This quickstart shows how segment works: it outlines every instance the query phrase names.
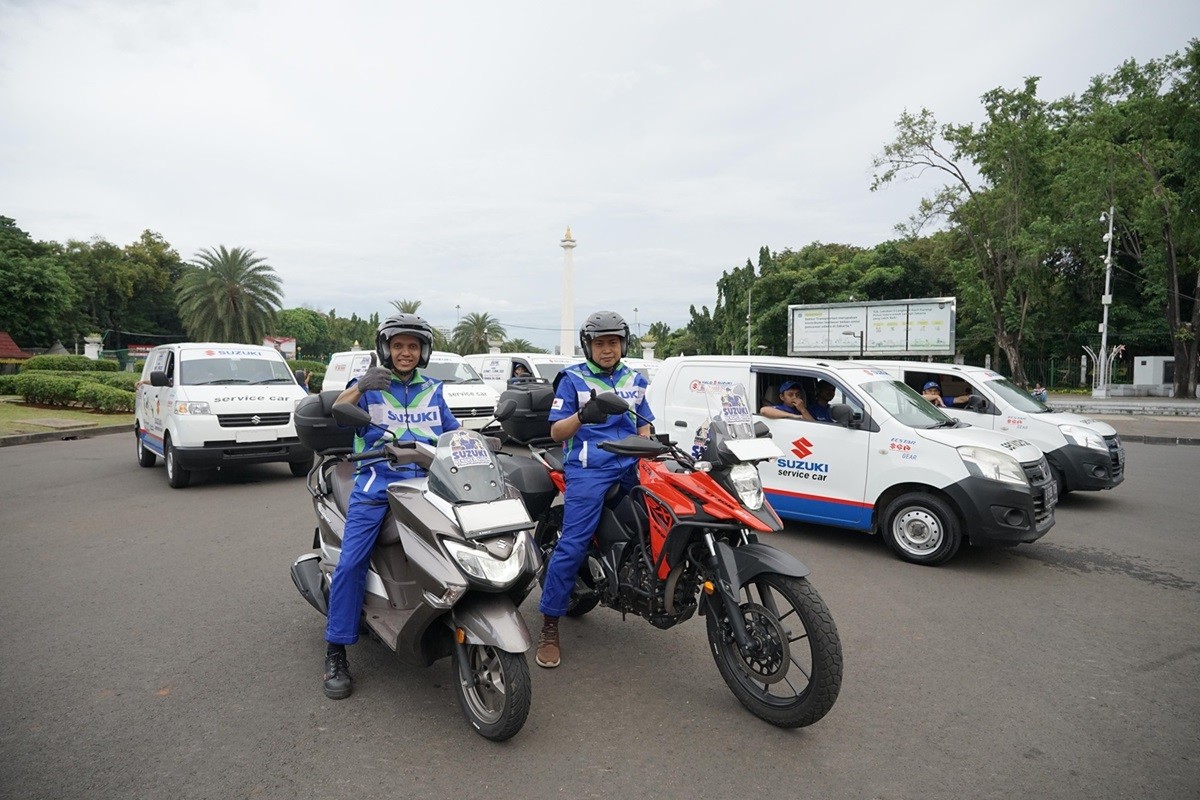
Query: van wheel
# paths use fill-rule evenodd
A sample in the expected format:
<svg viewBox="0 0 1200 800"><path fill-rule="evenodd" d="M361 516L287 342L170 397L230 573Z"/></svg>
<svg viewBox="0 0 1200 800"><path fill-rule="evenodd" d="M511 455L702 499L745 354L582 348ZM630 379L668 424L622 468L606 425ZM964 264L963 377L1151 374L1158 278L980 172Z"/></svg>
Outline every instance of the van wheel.
<svg viewBox="0 0 1200 800"><path fill-rule="evenodd" d="M1071 490L1068 488L1064 471L1056 466L1051 465L1052 475L1058 486L1058 496L1061 498L1069 494Z"/></svg>
<svg viewBox="0 0 1200 800"><path fill-rule="evenodd" d="M912 563L932 566L941 564L950 559L958 551L962 539L958 518L951 507L934 495L914 492L899 496L888 505L883 518L883 531L884 539L898 557Z"/></svg>
<svg viewBox="0 0 1200 800"><path fill-rule="evenodd" d="M156 463L157 457L154 452L145 447L140 431L139 423L136 420L134 425L136 444L136 454L138 463L141 467L146 468L153 467Z"/></svg>
<svg viewBox="0 0 1200 800"><path fill-rule="evenodd" d="M179 465L177 452L170 441L169 435L164 435L164 458L166 465L168 483L173 488L185 488L189 485L191 477L191 471L186 469Z"/></svg>
<svg viewBox="0 0 1200 800"><path fill-rule="evenodd" d="M293 462L289 462L289 467L292 475L296 477L306 477L311 469L314 457L310 456L309 458L303 461Z"/></svg>

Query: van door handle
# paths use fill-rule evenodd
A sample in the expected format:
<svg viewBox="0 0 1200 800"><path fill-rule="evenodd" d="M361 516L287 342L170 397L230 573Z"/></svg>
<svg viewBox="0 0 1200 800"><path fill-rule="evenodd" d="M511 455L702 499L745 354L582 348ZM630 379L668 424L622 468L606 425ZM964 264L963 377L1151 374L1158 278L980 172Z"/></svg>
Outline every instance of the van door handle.
<svg viewBox="0 0 1200 800"><path fill-rule="evenodd" d="M673 424L677 427L686 428L688 423L684 420L676 420Z"/></svg>

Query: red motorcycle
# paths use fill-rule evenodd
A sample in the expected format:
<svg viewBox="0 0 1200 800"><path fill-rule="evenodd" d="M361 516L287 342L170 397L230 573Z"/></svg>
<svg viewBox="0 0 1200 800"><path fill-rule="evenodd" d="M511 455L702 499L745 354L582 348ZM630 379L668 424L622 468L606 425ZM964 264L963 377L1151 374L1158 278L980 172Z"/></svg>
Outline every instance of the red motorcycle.
<svg viewBox="0 0 1200 800"><path fill-rule="evenodd" d="M842 667L840 640L829 610L807 579L810 570L793 556L759 542L759 534L781 531L783 524L764 498L756 463L781 456L763 423L753 424L743 386L732 386L708 391L709 418L689 453L663 435L647 438L635 436L598 445L609 452L639 458L639 483L625 496L606 500L576 591L592 593L596 602L622 613L639 615L658 628L671 628L698 613L705 617L712 655L723 679L742 704L758 717L783 728L814 724L830 711L840 690ZM524 482L511 477L537 520L536 508L550 509L545 488L526 497ZM626 402L611 392L596 397L608 413L633 413Z"/></svg>

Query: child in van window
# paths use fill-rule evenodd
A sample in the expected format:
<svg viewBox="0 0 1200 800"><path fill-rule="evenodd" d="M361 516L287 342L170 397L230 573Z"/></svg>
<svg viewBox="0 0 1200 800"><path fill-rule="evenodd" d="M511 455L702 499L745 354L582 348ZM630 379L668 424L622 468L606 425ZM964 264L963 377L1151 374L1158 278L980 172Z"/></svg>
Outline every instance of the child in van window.
<svg viewBox="0 0 1200 800"><path fill-rule="evenodd" d="M804 392L799 381L785 381L780 388L780 396L781 402L778 404L765 406L760 409L760 415L770 419L804 419L810 421L815 421L814 416L808 410Z"/></svg>

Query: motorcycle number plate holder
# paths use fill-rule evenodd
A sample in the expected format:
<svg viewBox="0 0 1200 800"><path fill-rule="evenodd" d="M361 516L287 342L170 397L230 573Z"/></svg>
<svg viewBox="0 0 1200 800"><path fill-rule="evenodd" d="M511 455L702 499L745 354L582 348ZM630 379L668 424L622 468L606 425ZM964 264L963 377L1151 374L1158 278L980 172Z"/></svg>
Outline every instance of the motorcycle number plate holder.
<svg viewBox="0 0 1200 800"><path fill-rule="evenodd" d="M778 458L783 453L771 439L763 439L733 440L726 440L724 444L728 449L730 453L743 462L747 462L765 459Z"/></svg>
<svg viewBox="0 0 1200 800"><path fill-rule="evenodd" d="M534 528L534 524L521 500L514 498L506 498L494 501L457 505L453 508L464 537L473 539Z"/></svg>

